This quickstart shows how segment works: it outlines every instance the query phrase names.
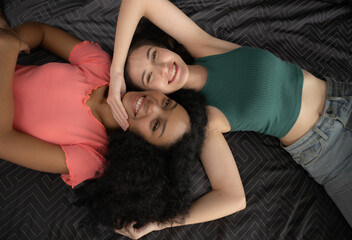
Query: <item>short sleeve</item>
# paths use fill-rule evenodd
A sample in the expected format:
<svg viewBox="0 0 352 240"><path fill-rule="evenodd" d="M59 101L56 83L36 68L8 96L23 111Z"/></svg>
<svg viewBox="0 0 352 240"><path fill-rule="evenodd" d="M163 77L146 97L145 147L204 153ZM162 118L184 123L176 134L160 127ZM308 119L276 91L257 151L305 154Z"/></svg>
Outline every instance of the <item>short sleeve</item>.
<svg viewBox="0 0 352 240"><path fill-rule="evenodd" d="M78 144L74 145L65 145L61 146L66 156L66 163L70 174L62 174L61 176L65 183L71 186L72 188L77 185L86 180L95 178L99 177L103 173L105 166L105 160L101 152L93 147L82 144Z"/></svg>
<svg viewBox="0 0 352 240"><path fill-rule="evenodd" d="M108 67L110 67L111 63L111 56L106 52L96 43L91 42L87 41L85 41L76 45L72 50L69 57L69 62L73 65L79 65L77 66L86 65L102 65Z"/></svg>

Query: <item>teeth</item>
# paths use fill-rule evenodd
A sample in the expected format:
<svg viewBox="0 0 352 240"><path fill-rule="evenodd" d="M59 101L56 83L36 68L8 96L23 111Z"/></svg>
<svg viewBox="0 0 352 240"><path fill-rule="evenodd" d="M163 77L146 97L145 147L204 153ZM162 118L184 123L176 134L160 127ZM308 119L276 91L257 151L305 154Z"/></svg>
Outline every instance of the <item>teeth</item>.
<svg viewBox="0 0 352 240"><path fill-rule="evenodd" d="M140 97L137 101L135 107L135 113L137 113L138 112L141 105L144 99L144 97Z"/></svg>
<svg viewBox="0 0 352 240"><path fill-rule="evenodd" d="M176 67L174 63L173 66L170 78L169 82L171 82L172 81L174 77L176 72Z"/></svg>

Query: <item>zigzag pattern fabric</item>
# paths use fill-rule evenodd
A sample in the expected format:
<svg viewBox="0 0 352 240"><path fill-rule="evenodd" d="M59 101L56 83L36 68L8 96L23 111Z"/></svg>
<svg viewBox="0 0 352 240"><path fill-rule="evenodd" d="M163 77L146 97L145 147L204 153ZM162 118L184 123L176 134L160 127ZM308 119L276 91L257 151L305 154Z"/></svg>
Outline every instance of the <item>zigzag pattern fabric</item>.
<svg viewBox="0 0 352 240"><path fill-rule="evenodd" d="M238 132L225 135L235 157L243 182L247 199L247 208L233 215L211 222L169 229L147 235L142 239L195 240L220 240L247 239L251 240L302 239L352 239L352 231L334 204L321 186L314 182L302 168L298 166L280 146L277 139L252 132ZM214 36L248 46L262 48L269 50L285 61L294 63L320 77L327 76L352 83L352 7L344 0L317 1L305 0L294 0L290 1L276 0L271 1L253 0L174 0L172 1L204 29ZM63 183L59 175L42 173L23 168L0 159L0 239L9 240L36 240L40 239L89 240L95 239L88 228L78 228L86 210L70 206L71 189ZM116 0L4 0L0 2L12 27L28 21L38 21L62 28L82 39L98 42L107 52L112 53L116 21L120 2ZM210 185L200 162L193 170L193 189L195 199L210 190ZM20 64L40 64L59 59L41 50L33 52L30 56L20 56ZM111 235L98 239L112 239ZM120 236L116 239L128 239Z"/></svg>

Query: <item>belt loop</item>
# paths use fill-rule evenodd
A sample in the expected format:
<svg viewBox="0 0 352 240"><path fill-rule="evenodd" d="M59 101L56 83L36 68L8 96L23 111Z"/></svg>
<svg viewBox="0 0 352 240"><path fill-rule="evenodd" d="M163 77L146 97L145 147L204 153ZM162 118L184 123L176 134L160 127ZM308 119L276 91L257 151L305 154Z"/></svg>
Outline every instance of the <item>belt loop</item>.
<svg viewBox="0 0 352 240"><path fill-rule="evenodd" d="M328 136L322 131L317 127L315 125L312 130L314 131L321 136L324 140L328 140Z"/></svg>

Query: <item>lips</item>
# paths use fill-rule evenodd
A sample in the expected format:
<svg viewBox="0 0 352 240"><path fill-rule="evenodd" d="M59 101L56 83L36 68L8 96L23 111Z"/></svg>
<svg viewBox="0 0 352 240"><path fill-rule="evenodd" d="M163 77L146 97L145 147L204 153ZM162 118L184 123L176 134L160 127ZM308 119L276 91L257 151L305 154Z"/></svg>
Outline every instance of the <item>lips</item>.
<svg viewBox="0 0 352 240"><path fill-rule="evenodd" d="M142 107L144 103L145 97L146 96L136 96L134 100L133 109L133 111L135 115L136 116Z"/></svg>
<svg viewBox="0 0 352 240"><path fill-rule="evenodd" d="M170 71L171 72L170 77L168 83L169 84L170 84L175 80L178 70L176 63L173 63L172 67Z"/></svg>

